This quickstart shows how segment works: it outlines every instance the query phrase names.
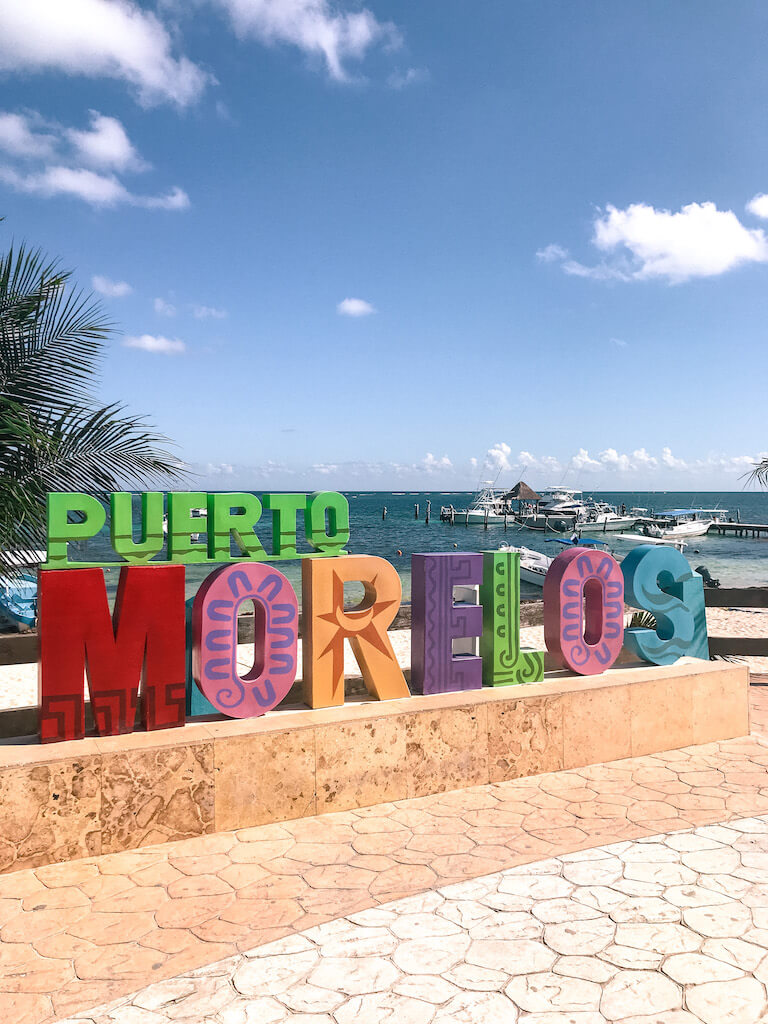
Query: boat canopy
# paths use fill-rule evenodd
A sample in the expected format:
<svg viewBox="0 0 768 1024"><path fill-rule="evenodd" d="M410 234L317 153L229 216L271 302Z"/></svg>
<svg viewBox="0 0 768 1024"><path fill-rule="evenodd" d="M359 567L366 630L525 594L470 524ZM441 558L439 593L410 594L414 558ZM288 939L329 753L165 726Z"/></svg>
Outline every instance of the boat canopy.
<svg viewBox="0 0 768 1024"><path fill-rule="evenodd" d="M707 513L718 513L723 514L727 513L728 509L718 508L714 509L708 508L702 508L677 509L672 509L662 512L661 515L666 516L679 516L700 514Z"/></svg>

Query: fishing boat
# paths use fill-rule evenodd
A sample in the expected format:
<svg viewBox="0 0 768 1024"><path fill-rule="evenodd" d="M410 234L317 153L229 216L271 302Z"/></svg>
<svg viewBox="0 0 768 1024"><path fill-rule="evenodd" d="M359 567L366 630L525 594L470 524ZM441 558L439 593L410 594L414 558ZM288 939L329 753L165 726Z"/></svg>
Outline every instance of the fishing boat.
<svg viewBox="0 0 768 1024"><path fill-rule="evenodd" d="M563 486L551 486L541 490L541 502L527 514L521 514L518 519L519 524L527 529L558 532L571 531L584 515L586 508L581 491Z"/></svg>
<svg viewBox="0 0 768 1024"><path fill-rule="evenodd" d="M545 577L554 559L541 552L526 547L503 544L499 547L498 551L516 553L520 554L520 580L536 586L543 587ZM583 538L576 535L569 538L553 538L547 539L547 543L558 543L565 547L606 547L605 542L592 538Z"/></svg>
<svg viewBox="0 0 768 1024"><path fill-rule="evenodd" d="M455 509L452 505L441 507L440 516L441 520L459 524L478 525L495 524L513 520L515 511L506 496L506 490L495 488L490 481L482 483L475 497L467 509Z"/></svg>
<svg viewBox="0 0 768 1024"><path fill-rule="evenodd" d="M682 552L687 545L685 541L679 537L656 537L648 536L638 533L616 533L612 539L637 545L644 544L672 546Z"/></svg>
<svg viewBox="0 0 768 1024"><path fill-rule="evenodd" d="M646 537L659 539L696 537L706 535L713 523L727 516L727 510L717 509L690 508L688 509L673 509L662 512L648 520L643 520L640 525L641 531Z"/></svg>
<svg viewBox="0 0 768 1024"><path fill-rule="evenodd" d="M520 579L536 586L543 587L545 577L553 559L542 553L522 546L501 545L498 550L502 552L518 553L520 557Z"/></svg>
<svg viewBox="0 0 768 1024"><path fill-rule="evenodd" d="M590 500L585 503L583 513L575 525L575 529L579 531L589 529L603 532L630 529L637 523L637 515L622 513L607 503Z"/></svg>

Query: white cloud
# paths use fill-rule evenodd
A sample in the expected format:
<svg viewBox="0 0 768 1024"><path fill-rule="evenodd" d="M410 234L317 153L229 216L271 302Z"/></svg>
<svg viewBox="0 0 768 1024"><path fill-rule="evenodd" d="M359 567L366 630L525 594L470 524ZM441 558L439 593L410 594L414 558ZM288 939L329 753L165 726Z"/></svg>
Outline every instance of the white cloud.
<svg viewBox="0 0 768 1024"><path fill-rule="evenodd" d="M126 347L140 349L155 354L174 355L183 354L186 350L186 346L183 341L176 339L169 339L163 336L156 336L146 334L139 336L129 336L124 339L123 344Z"/></svg>
<svg viewBox="0 0 768 1024"><path fill-rule="evenodd" d="M56 138L45 131L38 130L39 115L24 115L7 112L0 112L0 150L19 158L37 158L44 159L53 155L57 143Z"/></svg>
<svg viewBox="0 0 768 1024"><path fill-rule="evenodd" d="M354 317L360 317L369 315L376 312L375 308L368 302L362 299L356 298L346 298L337 304L337 311L339 315Z"/></svg>
<svg viewBox="0 0 768 1024"><path fill-rule="evenodd" d="M628 347L628 343L625 340L617 338L610 338L610 342L615 346L620 348L624 348Z"/></svg>
<svg viewBox="0 0 768 1024"><path fill-rule="evenodd" d="M579 448L576 454L570 459L570 467L578 471L583 471L592 472L601 468L600 462L592 458L589 453L585 448Z"/></svg>
<svg viewBox="0 0 768 1024"><path fill-rule="evenodd" d="M113 281L105 276L97 275L92 276L92 287L99 293L111 298L117 298L124 297L132 293L133 290L130 284L124 281Z"/></svg>
<svg viewBox="0 0 768 1024"><path fill-rule="evenodd" d="M662 450L661 461L667 468L679 470L684 470L688 469L687 463L682 459L675 457L669 447L664 447Z"/></svg>
<svg viewBox="0 0 768 1024"><path fill-rule="evenodd" d="M602 251L629 254L634 264L633 277L637 279L664 278L671 282L681 282L694 277L716 276L744 263L768 261L768 242L763 231L746 228L731 210L719 210L713 202L689 203L676 213L639 203L621 210L609 205L604 213L594 224L594 244Z"/></svg>
<svg viewBox="0 0 768 1024"><path fill-rule="evenodd" d="M153 306L154 310L157 314L169 317L172 317L176 315L176 306L160 297L156 297L153 302Z"/></svg>
<svg viewBox="0 0 768 1024"><path fill-rule="evenodd" d="M411 67L403 71L399 69L394 70L387 78L387 83L390 88L397 90L401 90L410 86L418 84L427 80L429 76L428 72L424 69Z"/></svg>
<svg viewBox="0 0 768 1024"><path fill-rule="evenodd" d="M421 463L424 470L429 474L452 469L453 465L447 455L437 458L429 451Z"/></svg>
<svg viewBox="0 0 768 1024"><path fill-rule="evenodd" d="M588 265L573 259L566 259L567 253L555 244L540 250L537 256L546 263L560 260L565 274L597 280L618 280L623 281L659 279L678 284L692 278L717 276L744 264L768 262L768 238L763 230L746 228L732 210L719 210L714 202L692 202L675 213L643 203L634 203L622 210L609 204L594 220L592 244L607 256L595 265ZM758 195L751 200L746 209L757 215L768 217L768 196Z"/></svg>
<svg viewBox="0 0 768 1024"><path fill-rule="evenodd" d="M77 198L96 206L112 207L123 204L152 209L180 210L189 207L189 199L184 191L175 187L164 195L150 196L131 193L114 175L103 175L87 169L53 165L35 172L20 172L12 167L0 165L0 180L17 191L37 195L48 198L62 196Z"/></svg>
<svg viewBox="0 0 768 1024"><path fill-rule="evenodd" d="M567 275L603 281L612 280L631 281L633 277L632 268L627 265L626 259L617 259L611 264L603 262L593 266L587 266L575 260L567 260L562 263L562 269Z"/></svg>
<svg viewBox="0 0 768 1024"><path fill-rule="evenodd" d="M625 247L638 264L634 277L640 278L664 277L673 282L683 281L693 277L715 276L744 263L768 261L768 242L762 229L746 229L731 210L719 211L713 202L689 203L676 213L656 209L645 204L633 204L623 211L609 205L604 216L596 221L594 240L596 246L607 253Z"/></svg>
<svg viewBox="0 0 768 1024"><path fill-rule="evenodd" d="M210 76L184 56L174 56L172 37L155 14L128 0L5 0L0 5L0 71L36 72L57 71L70 75L113 78L126 81L137 89L140 102L146 105L169 101L181 106L189 104L201 94Z"/></svg>
<svg viewBox="0 0 768 1024"><path fill-rule="evenodd" d="M600 465L610 470L617 472L627 472L633 468L632 462L630 458L627 454L619 454L617 450L613 448L608 448L600 453L598 457Z"/></svg>
<svg viewBox="0 0 768 1024"><path fill-rule="evenodd" d="M536 252L536 257L540 262L549 263L561 261L567 259L569 252L557 243L551 243Z"/></svg>
<svg viewBox="0 0 768 1024"><path fill-rule="evenodd" d="M151 209L181 210L189 206L189 197L179 186L159 195L145 195L134 193L121 181L116 172L145 170L148 166L138 154L119 120L91 111L90 129L81 130L46 121L36 111L20 114L0 113L0 151L4 150L15 160L0 165L0 181L17 191L47 197L66 196L78 198L95 206L109 207L122 204Z"/></svg>
<svg viewBox="0 0 768 1024"><path fill-rule="evenodd" d="M487 450L484 461L484 467L489 470L497 473L507 470L511 468L509 457L511 454L511 447L504 442L498 442Z"/></svg>
<svg viewBox="0 0 768 1024"><path fill-rule="evenodd" d="M633 451L632 457L634 465L638 468L652 469L658 467L658 460L647 452L645 448L642 447Z"/></svg>
<svg viewBox="0 0 768 1024"><path fill-rule="evenodd" d="M120 121L113 117L109 117L92 110L90 114L91 118L91 128L84 130L68 129L66 134L83 163L103 169L126 170L145 170L147 166L137 153Z"/></svg>
<svg viewBox="0 0 768 1024"><path fill-rule="evenodd" d="M324 62L330 77L338 81L349 81L349 76L344 64L350 60L361 60L370 48L378 44L391 48L400 44L400 37L394 25L378 21L372 12L366 8L349 12L339 11L339 5L328 0L216 0L229 14L239 36L253 36L266 45L287 44L295 46L308 55L320 57Z"/></svg>
<svg viewBox="0 0 768 1024"><path fill-rule="evenodd" d="M227 317L227 312L224 310L203 305L195 305L193 308L193 314L195 318L200 319L210 318L215 319L223 319Z"/></svg>
<svg viewBox="0 0 768 1024"><path fill-rule="evenodd" d="M747 203L746 207L747 211L762 219L768 219L768 195L761 193L756 195Z"/></svg>

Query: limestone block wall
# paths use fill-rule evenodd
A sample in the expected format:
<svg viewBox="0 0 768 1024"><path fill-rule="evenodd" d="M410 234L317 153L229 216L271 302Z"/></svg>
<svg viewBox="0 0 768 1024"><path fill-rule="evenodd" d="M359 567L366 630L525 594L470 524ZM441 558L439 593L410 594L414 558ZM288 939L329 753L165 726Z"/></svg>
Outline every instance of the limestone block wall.
<svg viewBox="0 0 768 1024"><path fill-rule="evenodd" d="M362 698L333 709L284 708L258 719L194 722L181 729L42 745L33 738L0 740L0 872L92 855L116 852L198 835L375 804L732 738L749 732L748 670L745 666L683 659L672 667L621 666L593 678L553 672L541 683L380 702Z"/></svg>

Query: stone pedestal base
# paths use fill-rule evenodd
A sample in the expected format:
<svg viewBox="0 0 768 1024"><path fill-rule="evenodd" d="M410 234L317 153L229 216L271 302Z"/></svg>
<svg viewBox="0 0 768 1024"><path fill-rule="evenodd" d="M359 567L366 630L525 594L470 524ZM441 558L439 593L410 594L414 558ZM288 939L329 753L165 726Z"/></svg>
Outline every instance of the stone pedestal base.
<svg viewBox="0 0 768 1024"><path fill-rule="evenodd" d="M551 673L543 683L381 702L365 700L326 710L280 709L260 719L196 722L179 729L41 746L33 739L0 741L0 872L190 837L578 767L741 736L749 732L747 667L685 659L670 667L619 667L593 678Z"/></svg>

